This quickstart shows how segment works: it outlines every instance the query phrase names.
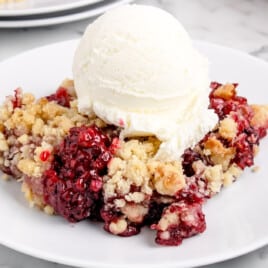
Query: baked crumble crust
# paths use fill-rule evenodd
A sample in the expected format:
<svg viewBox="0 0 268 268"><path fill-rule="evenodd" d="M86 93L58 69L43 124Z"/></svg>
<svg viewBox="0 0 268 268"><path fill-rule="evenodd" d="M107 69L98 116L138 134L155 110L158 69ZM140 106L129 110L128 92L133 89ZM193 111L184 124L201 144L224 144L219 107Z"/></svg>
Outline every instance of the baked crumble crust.
<svg viewBox="0 0 268 268"><path fill-rule="evenodd" d="M95 117L91 118L85 117L78 113L77 106L77 101L73 85L73 81L66 78L59 87L66 89L70 97L70 107L64 107L58 104L54 101L50 101L44 97L36 100L32 94L28 93L23 93L21 89L16 90L15 96L8 96L5 102L0 108L0 124L1 128L0 137L0 169L19 180L25 180L23 187L23 192L26 193L26 198L31 205L35 204L38 208L47 207L43 204L42 197L32 192L31 185L27 184L27 177L35 178L39 182L44 171L49 168L53 153L53 148L59 144L69 131L69 129L75 126L90 125L95 124L102 127L107 125L100 119ZM43 152L47 152L50 156L44 161L40 157ZM19 107L14 106L14 103L20 100Z"/></svg>
<svg viewBox="0 0 268 268"><path fill-rule="evenodd" d="M260 127L267 128L268 124L268 119L267 121L268 115L268 105L251 105L252 108L254 113L253 118L251 120L251 124L256 127Z"/></svg>
<svg viewBox="0 0 268 268"><path fill-rule="evenodd" d="M236 95L236 91L235 87L237 87L233 84L227 83L228 84L221 85L214 91L213 95L216 97L223 98L221 99L228 100L232 98L232 97Z"/></svg>
<svg viewBox="0 0 268 268"><path fill-rule="evenodd" d="M143 225L148 225L157 232L156 243L168 245L177 245L181 243L182 239L205 231L205 225L204 216L202 212L202 204L209 198L220 192L222 188L230 185L238 178L245 167L253 165L253 157L257 151L260 138L265 137L268 124L268 106L260 105L249 106L244 99L236 95L236 84L224 84L212 83L211 103L212 107L219 115L220 120L213 130L209 133L195 146L186 150L179 161L158 161L153 158L161 143L156 137L132 138L119 142L107 167L107 173L103 176L100 208L100 215L93 215L94 219L101 219L104 223L105 230L116 235L127 236L137 234ZM104 131L110 131L106 123L96 116L89 117L81 115L77 109L77 102L72 80L65 80L60 87L59 95L53 95L36 100L32 94L23 93L21 89L17 89L14 96L7 97L6 101L0 108L0 170L22 182L22 191L31 206L36 206L48 214L55 214L55 209L44 200L44 180L43 173L51 167L54 158L55 148L60 146L73 127L94 126ZM116 128L115 133L119 133L121 128ZM67 91L68 100L63 99ZM61 89L66 91L62 96ZM56 103L59 96L60 102Z"/></svg>

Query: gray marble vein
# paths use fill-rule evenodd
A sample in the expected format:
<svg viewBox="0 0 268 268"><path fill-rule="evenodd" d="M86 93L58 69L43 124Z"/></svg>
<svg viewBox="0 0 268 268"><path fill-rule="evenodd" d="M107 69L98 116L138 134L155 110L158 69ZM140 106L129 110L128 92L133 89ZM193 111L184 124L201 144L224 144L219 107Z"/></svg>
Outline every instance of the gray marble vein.
<svg viewBox="0 0 268 268"><path fill-rule="evenodd" d="M268 61L268 44L267 44L265 45L264 45L255 50L251 51L250 52L251 55L262 58Z"/></svg>
<svg viewBox="0 0 268 268"><path fill-rule="evenodd" d="M268 0L153 0L137 0L136 3L154 5L162 8L168 11L178 18L186 28L194 39L199 39L228 46L242 50L252 55L268 61ZM79 22L71 23L62 25L39 28L27 29L0 29L0 61L7 58L23 51L54 42L77 38L81 37L85 28L93 19L87 19ZM3 246L0 246L0 268L68 268L68 266L53 263L37 259L14 251ZM268 267L268 246L267 246L244 256L220 263L207 266L204 268L237 268L242 267L247 268L251 267L258 268Z"/></svg>

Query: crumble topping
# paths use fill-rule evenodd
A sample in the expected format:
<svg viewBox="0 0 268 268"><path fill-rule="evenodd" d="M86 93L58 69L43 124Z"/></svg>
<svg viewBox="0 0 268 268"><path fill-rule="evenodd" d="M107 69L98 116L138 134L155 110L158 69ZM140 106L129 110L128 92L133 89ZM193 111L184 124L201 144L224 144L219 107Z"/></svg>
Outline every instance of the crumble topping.
<svg viewBox="0 0 268 268"><path fill-rule="evenodd" d="M21 107L14 106L14 97L8 97L7 100L0 109L0 120L4 130L1 134L0 139L0 149L3 153L4 159L12 159L13 163L7 162L4 163L5 168L18 167L18 170L12 174L19 178L23 174L36 177L40 176L48 166L45 162L40 162L39 154L44 150L48 150L52 153L54 145L57 145L68 132L71 127L83 125L88 123L88 119L78 114L76 105L72 104L72 108L67 108L59 105L55 102L48 101L45 97L36 101L32 94L24 93L19 89L16 94L16 99L21 98L20 103ZM68 83L70 87L71 83L66 81L65 84ZM14 153L17 157L12 157Z"/></svg>
<svg viewBox="0 0 268 268"><path fill-rule="evenodd" d="M119 145L120 147L111 161L108 166L108 175L105 179L104 188L104 199L107 200L112 197L119 195L125 195L129 193L132 185L140 188L140 192L146 195L151 195L153 190L150 184L150 174L147 165L149 159L155 154L156 150L154 146L153 142L148 141L142 142L138 140L131 140Z"/></svg>
<svg viewBox="0 0 268 268"><path fill-rule="evenodd" d="M126 230L127 226L127 224L126 220L122 219L117 219L119 220L110 223L109 227L109 231L114 234L117 235L122 233Z"/></svg>
<svg viewBox="0 0 268 268"><path fill-rule="evenodd" d="M234 182L242 173L242 169L238 167L235 163L233 163L226 172L223 173L223 186L228 186Z"/></svg>
<svg viewBox="0 0 268 268"><path fill-rule="evenodd" d="M237 87L233 84L228 83L224 85L220 85L213 93L214 96L220 98L221 98L225 100L229 100L233 98L235 96L236 92L235 87Z"/></svg>
<svg viewBox="0 0 268 268"><path fill-rule="evenodd" d="M103 188L104 192L104 200L106 204L106 209L111 211L112 207L116 212L120 211L124 217L133 222L142 222L143 218L148 212L148 203L154 192L155 192L161 195L173 196L184 187L185 183L182 167L180 162L163 163L152 159L156 152L158 143L152 137L142 142L135 139L122 143L115 156L108 165L108 175L104 179L104 184Z"/></svg>
<svg viewBox="0 0 268 268"><path fill-rule="evenodd" d="M222 166L220 165L213 165L215 166L210 166L205 169L204 176L208 182L208 187L212 192L216 193L220 192L223 182L223 173Z"/></svg>
<svg viewBox="0 0 268 268"><path fill-rule="evenodd" d="M142 226L147 225L157 232L156 242L163 245L179 245L183 239L203 232L206 227L202 206L205 201L220 192L221 188L231 184L239 177L243 169L254 164L253 159L258 150L259 139L265 136L268 125L268 106L256 105L249 106L245 98L236 95L237 84L222 85L217 83L211 84L210 105L219 116L219 123L195 146L186 150L179 161L166 162L155 160L154 157L160 145L160 141L155 137L119 139L121 129L107 124L96 116L89 117L79 114L72 80L65 80L55 94L36 100L32 94L23 93L21 89L16 89L14 96L9 96L0 108L0 170L22 182L22 191L31 206L36 206L49 215L58 214L73 222L88 218L104 222L104 229L114 235L129 236L139 233Z"/></svg>
<svg viewBox="0 0 268 268"><path fill-rule="evenodd" d="M228 117L219 122L219 132L220 136L224 138L225 139L231 140L235 138L238 130L237 129L237 124L232 118Z"/></svg>
<svg viewBox="0 0 268 268"><path fill-rule="evenodd" d="M176 161L169 163L165 163L158 161L153 161L149 163L148 167L152 177L152 182L155 189L158 193L163 195L174 196L179 190L183 189L186 183L185 181L185 177L183 173L181 162L176 162Z"/></svg>
<svg viewBox="0 0 268 268"><path fill-rule="evenodd" d="M251 120L251 124L256 127L262 127L267 128L268 124L268 119L267 121L268 115L268 105L251 105L252 108L254 112L253 118Z"/></svg>
<svg viewBox="0 0 268 268"><path fill-rule="evenodd" d="M222 165L225 171L228 168L230 161L234 158L235 154L235 148L231 147L225 147L223 143L218 139L214 136L210 136L204 143L204 149L203 153L207 156L209 156L212 162L217 165Z"/></svg>

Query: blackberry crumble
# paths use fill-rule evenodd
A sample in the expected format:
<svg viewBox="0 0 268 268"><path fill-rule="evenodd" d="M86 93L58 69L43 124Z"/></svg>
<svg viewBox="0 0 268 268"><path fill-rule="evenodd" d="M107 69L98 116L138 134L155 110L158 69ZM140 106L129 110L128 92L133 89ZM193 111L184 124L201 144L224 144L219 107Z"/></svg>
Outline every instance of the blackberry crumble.
<svg viewBox="0 0 268 268"><path fill-rule="evenodd" d="M32 94L23 93L21 89L16 89L14 95L8 97L0 109L0 170L22 183L22 190L31 206L35 206L49 214L59 214L71 222L90 219L102 221L107 232L121 236L129 236L138 234L143 226L147 226L156 231L156 243L163 245L180 245L183 239L204 232L206 227L205 216L201 209L204 203L236 180L244 169L254 164L254 157L258 150L259 142L266 134L268 126L268 106L249 105L246 99L236 94L237 84L229 84L223 85L215 82L211 83L210 108L215 110L219 118L218 125L193 147L186 149L179 161L161 161L154 158L161 142L155 137L134 137L124 140L120 139L121 128L108 125L95 115L85 116L78 112L77 101L72 80L65 80L55 94L36 100Z"/></svg>

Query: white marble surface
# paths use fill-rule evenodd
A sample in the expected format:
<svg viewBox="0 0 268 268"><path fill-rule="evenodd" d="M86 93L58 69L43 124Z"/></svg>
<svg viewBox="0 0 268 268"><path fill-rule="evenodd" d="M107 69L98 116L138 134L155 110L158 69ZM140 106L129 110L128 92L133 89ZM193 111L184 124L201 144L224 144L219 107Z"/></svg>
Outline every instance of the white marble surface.
<svg viewBox="0 0 268 268"><path fill-rule="evenodd" d="M138 0L137 3L149 4L159 6L175 15L184 25L194 39L199 39L224 45L242 50L268 61L268 0L157 0ZM49 27L28 29L0 29L0 61L26 50L39 46L54 42L76 38L81 36L86 26L91 20L89 19L84 21ZM0 268L67 268L67 266L48 262L31 257L18 253L3 246L0 246ZM207 266L205 268L229 268L248 267L261 268L268 267L268 246L238 258L224 262Z"/></svg>

